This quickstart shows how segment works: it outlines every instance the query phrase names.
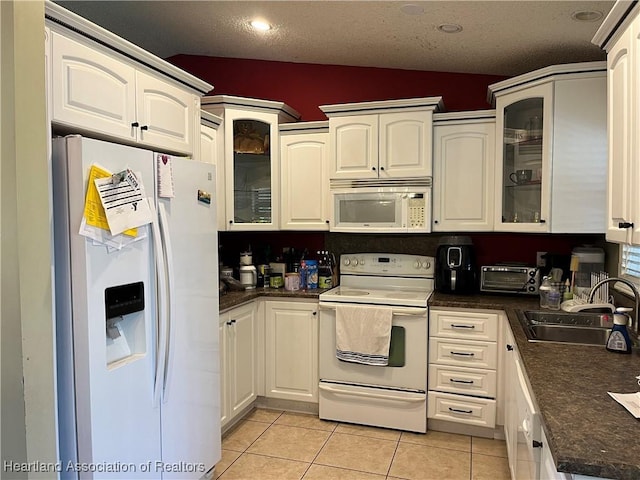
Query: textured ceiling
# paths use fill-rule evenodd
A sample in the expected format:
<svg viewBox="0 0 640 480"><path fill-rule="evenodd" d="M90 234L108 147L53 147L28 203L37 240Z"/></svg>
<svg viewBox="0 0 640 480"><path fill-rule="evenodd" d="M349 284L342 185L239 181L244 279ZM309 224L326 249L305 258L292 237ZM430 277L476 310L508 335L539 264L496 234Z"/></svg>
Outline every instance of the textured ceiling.
<svg viewBox="0 0 640 480"><path fill-rule="evenodd" d="M614 1L573 1L334 1L326 0L304 1L94 1L60 1L56 2L162 58L178 54L186 54L308 63L378 67L433 71L489 74L511 76L555 64L606 59L604 53L590 41L604 18L594 22L579 22L572 20L571 13L578 10L598 10L606 16ZM254 32L246 24L255 17L261 17L275 25L272 30L264 34ZM435 28L444 22L462 25L463 31L456 34L441 33ZM400 8L410 2L424 12L418 15L406 15Z"/></svg>

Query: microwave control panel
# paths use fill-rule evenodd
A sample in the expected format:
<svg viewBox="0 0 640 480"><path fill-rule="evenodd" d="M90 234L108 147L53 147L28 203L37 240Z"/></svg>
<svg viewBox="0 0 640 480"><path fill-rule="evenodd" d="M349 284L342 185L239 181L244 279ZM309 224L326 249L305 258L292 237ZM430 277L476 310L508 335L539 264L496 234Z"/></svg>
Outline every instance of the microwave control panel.
<svg viewBox="0 0 640 480"><path fill-rule="evenodd" d="M408 218L409 228L424 228L425 224L425 196L421 194L413 196L408 199Z"/></svg>

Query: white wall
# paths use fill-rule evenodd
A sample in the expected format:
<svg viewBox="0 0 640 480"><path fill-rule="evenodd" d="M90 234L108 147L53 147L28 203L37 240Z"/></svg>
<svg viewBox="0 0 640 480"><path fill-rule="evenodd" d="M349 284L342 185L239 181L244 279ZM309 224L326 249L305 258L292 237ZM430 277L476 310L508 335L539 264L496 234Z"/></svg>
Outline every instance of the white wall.
<svg viewBox="0 0 640 480"><path fill-rule="evenodd" d="M52 300L50 194L48 159L48 127L46 119L44 56L44 1L2 1L0 5L0 78L1 100L0 149L1 153L0 174L0 273L1 368L2 460L56 462L55 412L54 333ZM28 473L28 478L51 478L51 474ZM3 471L2 478L21 478L16 474Z"/></svg>

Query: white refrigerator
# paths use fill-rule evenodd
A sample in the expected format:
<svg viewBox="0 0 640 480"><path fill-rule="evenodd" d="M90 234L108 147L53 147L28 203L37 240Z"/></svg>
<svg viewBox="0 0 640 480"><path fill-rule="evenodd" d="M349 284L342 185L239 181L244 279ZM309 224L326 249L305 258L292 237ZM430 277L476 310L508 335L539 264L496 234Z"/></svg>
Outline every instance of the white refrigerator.
<svg viewBox="0 0 640 480"><path fill-rule="evenodd" d="M207 478L221 455L218 317L218 279L215 166L183 158L171 157L173 176L173 198L158 198L157 154L146 150L75 136L53 139L52 160L54 207L56 333L59 468L61 478L186 479ZM138 228L139 240L117 250L78 234L84 213L89 171L93 164L115 173L130 168L143 183L154 217L153 223Z"/></svg>

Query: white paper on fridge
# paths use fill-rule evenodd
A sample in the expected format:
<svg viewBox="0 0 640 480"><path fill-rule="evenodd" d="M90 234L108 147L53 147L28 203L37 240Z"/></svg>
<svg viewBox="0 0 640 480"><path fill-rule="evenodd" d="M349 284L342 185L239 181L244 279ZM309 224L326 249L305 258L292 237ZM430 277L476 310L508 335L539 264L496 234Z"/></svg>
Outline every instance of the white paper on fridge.
<svg viewBox="0 0 640 480"><path fill-rule="evenodd" d="M166 154L156 153L158 196L162 198L174 198L174 185L172 167L172 157Z"/></svg>
<svg viewBox="0 0 640 480"><path fill-rule="evenodd" d="M137 227L153 222L153 217L146 198L142 181L129 169L109 177L96 179L95 183L104 209L111 234L116 235L128 229Z"/></svg>

